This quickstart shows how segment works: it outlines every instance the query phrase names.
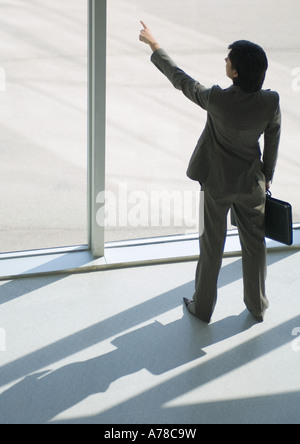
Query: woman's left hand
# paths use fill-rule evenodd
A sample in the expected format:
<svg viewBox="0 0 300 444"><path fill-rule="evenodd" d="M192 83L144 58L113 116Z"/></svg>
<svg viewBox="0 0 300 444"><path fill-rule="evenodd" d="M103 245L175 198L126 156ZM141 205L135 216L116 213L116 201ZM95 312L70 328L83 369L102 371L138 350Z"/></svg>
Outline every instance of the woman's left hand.
<svg viewBox="0 0 300 444"><path fill-rule="evenodd" d="M139 40L145 43L150 45L151 49L154 51L160 48L159 44L158 43L147 26L142 20L141 23L144 29L142 29L140 33Z"/></svg>

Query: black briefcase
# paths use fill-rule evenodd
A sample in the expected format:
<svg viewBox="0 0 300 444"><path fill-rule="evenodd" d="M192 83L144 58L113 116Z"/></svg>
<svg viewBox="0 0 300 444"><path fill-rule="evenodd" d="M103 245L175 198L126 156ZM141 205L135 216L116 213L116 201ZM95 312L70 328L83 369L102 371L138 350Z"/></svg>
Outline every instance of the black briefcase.
<svg viewBox="0 0 300 444"><path fill-rule="evenodd" d="M284 244L289 246L293 244L293 234L292 211L292 207L289 203L273 198L271 192L267 190L266 201L266 231L265 236L268 238ZM233 226L237 226L233 207L231 210L231 222Z"/></svg>

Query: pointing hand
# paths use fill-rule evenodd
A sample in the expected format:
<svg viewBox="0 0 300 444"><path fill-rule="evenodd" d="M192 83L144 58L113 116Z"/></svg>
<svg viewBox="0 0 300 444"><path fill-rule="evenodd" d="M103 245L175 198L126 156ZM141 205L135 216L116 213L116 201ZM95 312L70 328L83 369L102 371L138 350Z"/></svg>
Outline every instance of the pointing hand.
<svg viewBox="0 0 300 444"><path fill-rule="evenodd" d="M151 49L154 51L158 49L160 47L158 43L147 26L143 21L139 22L142 24L143 28L140 33L139 39L140 41L150 45Z"/></svg>

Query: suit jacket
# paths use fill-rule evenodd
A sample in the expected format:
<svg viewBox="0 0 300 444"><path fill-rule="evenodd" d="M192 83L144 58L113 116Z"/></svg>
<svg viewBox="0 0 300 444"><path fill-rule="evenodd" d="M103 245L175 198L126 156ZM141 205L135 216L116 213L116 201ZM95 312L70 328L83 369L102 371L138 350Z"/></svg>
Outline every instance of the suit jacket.
<svg viewBox="0 0 300 444"><path fill-rule="evenodd" d="M272 180L277 162L281 127L281 116L278 92L267 90L262 90L256 93L246 93L240 88L234 85L225 90L217 86L206 88L181 70L162 48L153 53L151 60L160 71L169 79L176 89L181 90L185 96L207 111L207 123L190 161L187 174L191 179L222 190L229 193L252 193L256 176L261 171L265 174L267 182ZM262 156L259 140L264 133L264 151Z"/></svg>

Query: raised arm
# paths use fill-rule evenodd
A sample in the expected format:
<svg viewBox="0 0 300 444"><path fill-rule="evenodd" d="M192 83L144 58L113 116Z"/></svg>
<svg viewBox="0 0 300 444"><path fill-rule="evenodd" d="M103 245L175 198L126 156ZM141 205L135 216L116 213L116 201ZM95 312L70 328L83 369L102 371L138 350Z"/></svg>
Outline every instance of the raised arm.
<svg viewBox="0 0 300 444"><path fill-rule="evenodd" d="M160 49L160 46L156 39L154 37L149 29L146 24L142 21L139 22L143 25L143 29L141 30L139 39L146 44L148 44L153 52L154 52L159 49Z"/></svg>
<svg viewBox="0 0 300 444"><path fill-rule="evenodd" d="M181 69L176 64L161 47L149 29L143 21L141 21L143 28L140 33L139 39L150 46L153 52L151 59L154 64L170 81L176 89L181 90L186 97L204 109L207 110L210 93L210 89L205 88L205 87L188 75Z"/></svg>

